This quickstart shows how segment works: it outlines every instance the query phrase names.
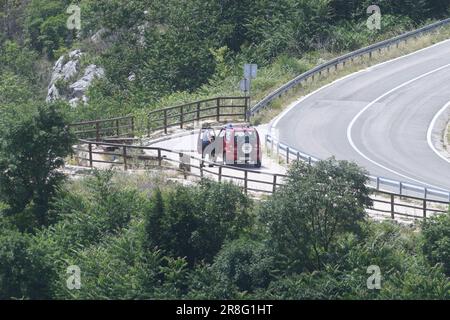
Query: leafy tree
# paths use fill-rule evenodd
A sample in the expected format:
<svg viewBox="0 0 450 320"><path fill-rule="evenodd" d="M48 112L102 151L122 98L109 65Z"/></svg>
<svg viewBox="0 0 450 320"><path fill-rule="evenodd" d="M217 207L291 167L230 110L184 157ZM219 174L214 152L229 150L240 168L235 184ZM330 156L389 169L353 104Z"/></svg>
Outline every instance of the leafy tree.
<svg viewBox="0 0 450 320"><path fill-rule="evenodd" d="M8 211L11 215L19 213L24 210L27 206L31 207L38 225L46 225L49 202L54 195L57 187L64 178L63 174L57 171L64 163L64 157L72 153L73 136L69 131L62 115L55 104L50 106L38 106L35 111L27 111L23 108L2 110L2 119L0 125L1 135L0 156L0 198L11 207Z"/></svg>
<svg viewBox="0 0 450 320"><path fill-rule="evenodd" d="M66 26L66 21L69 16L66 14L66 10L72 1L66 0L62 1L42 0L31 0L26 8L25 29L30 43L33 48L40 52L46 52L49 58L53 58L53 52L65 43L68 47L74 38L76 30L69 30Z"/></svg>
<svg viewBox="0 0 450 320"><path fill-rule="evenodd" d="M289 171L286 185L279 189L267 203L263 205L260 215L262 223L266 224L270 244L275 252L279 253L280 261L284 260L285 267L289 270L298 272L321 269L329 254L334 249L338 236L347 233L361 234L360 224L365 218L365 207L371 205L368 189L365 185L367 179L362 170L352 163L330 159L311 166L301 162L294 163Z"/></svg>

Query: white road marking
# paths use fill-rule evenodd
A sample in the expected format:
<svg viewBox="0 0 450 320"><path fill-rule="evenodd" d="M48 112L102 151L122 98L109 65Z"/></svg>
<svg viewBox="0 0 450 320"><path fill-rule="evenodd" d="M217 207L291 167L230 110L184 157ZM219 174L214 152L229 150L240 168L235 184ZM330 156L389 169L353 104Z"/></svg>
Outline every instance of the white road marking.
<svg viewBox="0 0 450 320"><path fill-rule="evenodd" d="M347 137L350 144L355 151L361 156L370 162L383 169L397 175L415 182L435 188L445 190L441 188L433 185L410 177L402 174L379 163L371 159L366 155L358 149L353 140L352 135L352 130L354 125L361 115L370 108L378 102L389 95L402 88L412 83L442 70L446 68L450 67L450 64L448 64L438 68L421 75L402 84L390 90L371 102L356 115L352 120L347 129Z"/></svg>
<svg viewBox="0 0 450 320"><path fill-rule="evenodd" d="M270 125L268 132L272 133L272 128L277 126L279 121L288 113L293 109L299 105L304 101L313 95L318 93L323 90L337 83L364 72L369 72L383 65L391 63L411 56L419 53L433 48L440 45L450 42L450 38L446 40L442 41L430 46L410 53L402 56L398 57L392 59L358 71L342 77L318 89L296 101L287 108L278 116L274 119Z"/></svg>
<svg viewBox="0 0 450 320"><path fill-rule="evenodd" d="M447 108L450 108L450 100L443 108L439 110L439 111L434 117L431 122L427 132L427 141L430 148L441 158L445 161L449 163L450 163L450 160L448 159L439 152L434 145L432 141L432 136L433 130L438 119Z"/></svg>

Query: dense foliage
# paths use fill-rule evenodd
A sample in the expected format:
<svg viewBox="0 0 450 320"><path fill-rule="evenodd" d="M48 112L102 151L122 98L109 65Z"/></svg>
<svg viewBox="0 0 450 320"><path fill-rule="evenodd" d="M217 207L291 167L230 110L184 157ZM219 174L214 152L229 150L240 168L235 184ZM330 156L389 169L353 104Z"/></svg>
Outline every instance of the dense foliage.
<svg viewBox="0 0 450 320"><path fill-rule="evenodd" d="M354 49L397 34L435 19L445 17L449 6L446 0L395 1L291 0L267 1L195 0L191 1L171 0L90 0L66 1L44 0L17 1L1 0L0 5L0 64L1 80L0 103L16 102L34 97L44 98L52 63L63 54L77 47L86 53L85 60L99 64L106 69L106 79L97 82L90 92L90 105L76 110L74 117L87 119L108 115L118 115L171 102L175 93L177 101L185 99L187 93L198 95L232 94L236 92L243 62L255 62L261 66L261 79L255 82L255 90L267 90L277 80L286 80L318 62L317 57L327 51L336 53ZM366 26L367 6L378 3L383 13L381 30L369 30ZM78 4L81 10L81 30L69 30L66 25L70 14L67 10L70 4ZM92 36L102 40L93 42ZM298 60L305 64L299 67Z"/></svg>
<svg viewBox="0 0 450 320"><path fill-rule="evenodd" d="M423 235L416 232L416 227L403 227L390 222L374 223L364 217L363 208L369 204L364 186L365 177L360 169L351 164L331 159L311 168L296 162L290 172L288 184L269 198L266 204L250 201L235 185L205 180L194 186L183 186L176 183L156 181L154 176L139 177L118 175L111 171L97 172L92 176L62 184L52 201L48 212L53 218L49 227L35 229L31 232L22 232L15 227L17 218L5 215L7 207L2 205L0 219L0 298L119 299L336 299L450 299L449 278L445 273L448 266L446 239L449 231L448 216L427 221ZM323 175L333 178L331 184L346 185L339 193L329 192L327 198L316 198L318 188L324 188L319 179ZM367 289L368 266L379 266L382 278L380 290ZM66 269L73 264L81 269L81 286L80 290L67 288L69 276ZM286 197L301 185L302 191L300 198Z"/></svg>
<svg viewBox="0 0 450 320"><path fill-rule="evenodd" d="M72 153L72 146L74 138L68 129L63 116L54 105L46 106L40 106L35 109L25 105L18 108L6 108L0 111L0 200L7 204L9 208L5 213L9 215L24 214L24 219L30 220L24 224L33 226L32 220L39 225L45 225L49 222L47 217L49 201L55 193L57 187L64 178L63 174L57 171L64 163L64 158Z"/></svg>
<svg viewBox="0 0 450 320"><path fill-rule="evenodd" d="M364 172L354 164L330 159L312 167L299 163L293 163L286 185L271 196L255 202L243 194L238 186L206 180L197 185L182 185L157 176L122 175L111 171L95 173L81 179L65 181L59 171L63 158L70 156L73 139L66 127L69 121L138 112L194 97L235 93L244 61L260 64L259 76L253 83L255 91L264 92L317 64L321 58L366 45L447 15L449 8L448 0L281 0L277 1L261 0L86 0L72 1L81 7L82 29L78 31L66 28L68 1L44 0L0 0L0 299L166 299L170 298L207 299L450 299L449 215L430 219L420 225L406 227L390 222L372 222L365 216L365 208L370 205ZM97 81L89 90L89 104L72 109L65 103L47 105L44 101L52 66L57 58L77 47L85 52L81 63L96 63L106 68L106 78ZM367 6L379 4L383 13L382 29L370 31L366 26ZM381 269L381 289L367 289L368 267L376 265ZM67 285L70 265L81 269L81 288L72 290ZM93 41L92 36L100 34L102 41Z"/></svg>

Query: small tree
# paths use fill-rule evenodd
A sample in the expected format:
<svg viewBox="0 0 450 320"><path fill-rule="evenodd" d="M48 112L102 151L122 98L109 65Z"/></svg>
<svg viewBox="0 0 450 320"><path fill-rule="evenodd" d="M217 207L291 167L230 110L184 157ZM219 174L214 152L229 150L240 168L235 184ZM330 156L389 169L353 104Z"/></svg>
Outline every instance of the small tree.
<svg viewBox="0 0 450 320"><path fill-rule="evenodd" d="M74 138L67 128L63 115L57 109L55 105L50 106L39 106L35 112L26 112L22 109L11 111L3 111L2 116L3 120L0 124L1 137L0 152L0 197L11 208L7 211L10 215L22 212L27 207L33 212L39 225L44 225L48 222L46 216L49 202L55 192L57 186L63 180L64 175L56 170L64 164L63 158L71 154Z"/></svg>
<svg viewBox="0 0 450 320"><path fill-rule="evenodd" d="M284 267L295 272L320 269L331 251L339 235L349 232L361 235L360 223L365 217L365 207L371 205L368 189L365 185L367 179L363 171L354 164L344 161L337 161L333 159L322 161L313 166L300 162L294 163L288 173L287 184L280 189L261 209L261 222L266 225L270 240L269 243L280 256L280 261L284 261Z"/></svg>

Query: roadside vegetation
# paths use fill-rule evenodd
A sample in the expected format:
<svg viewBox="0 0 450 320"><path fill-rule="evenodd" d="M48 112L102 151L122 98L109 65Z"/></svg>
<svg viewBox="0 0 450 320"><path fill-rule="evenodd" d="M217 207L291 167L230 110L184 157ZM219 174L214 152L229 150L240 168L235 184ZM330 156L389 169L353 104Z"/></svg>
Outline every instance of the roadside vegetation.
<svg viewBox="0 0 450 320"><path fill-rule="evenodd" d="M331 159L312 166L295 162L290 169L287 184L262 202L250 199L236 185L205 180L196 185L182 185L155 174L132 175L110 171L96 171L82 179L58 181L57 187L45 193L49 200L43 212L30 193L25 208L15 206L15 198L2 195L0 209L0 298L52 299L450 299L449 275L450 215L444 215L407 228L392 222L375 223L367 218L364 208L371 205L364 171L351 163ZM381 274L380 289L368 289L369 266L379 266ZM82 287L74 290L66 284L71 283L67 269L72 266L80 267ZM20 197L25 184L21 175L17 174L17 189L10 191ZM54 176L52 170L45 175ZM65 155L63 149L57 154Z"/></svg>
<svg viewBox="0 0 450 320"><path fill-rule="evenodd" d="M328 159L313 167L296 162L290 167L288 183L263 201L248 198L236 185L205 180L196 185L183 185L156 173L132 175L112 171L96 172L78 179L68 179L59 170L65 158L71 155L74 137L66 128L71 121L103 118L133 113L142 115L152 109L211 96L238 94L237 85L242 76L242 65L247 62L259 63L260 71L253 85L254 101L293 77L330 58L448 16L448 1L379 1L309 0L253 1L168 0L162 1L80 0L83 29L78 33L65 28L69 1L0 1L0 299L441 299L450 299L450 214L442 215L407 228L392 222L377 223L368 219L364 209L371 204L363 170L352 163ZM89 90L89 104L73 108L63 101L46 105L45 98L52 67L57 57L79 47L86 53L82 63L95 63L106 68L106 77L96 82ZM366 7L379 3L383 14L382 30L369 31L366 27ZM305 92L346 73L367 66L367 61L353 66L322 79L301 90ZM81 273L81 288L72 290L67 286L69 266L79 266ZM371 290L367 285L369 266L379 266L381 273L381 288ZM424 38L415 45L424 46L449 36L447 28L440 33ZM409 44L407 48L376 58L381 60L416 49ZM94 45L90 38L101 29L105 30L103 41ZM289 97L271 106L279 111Z"/></svg>

